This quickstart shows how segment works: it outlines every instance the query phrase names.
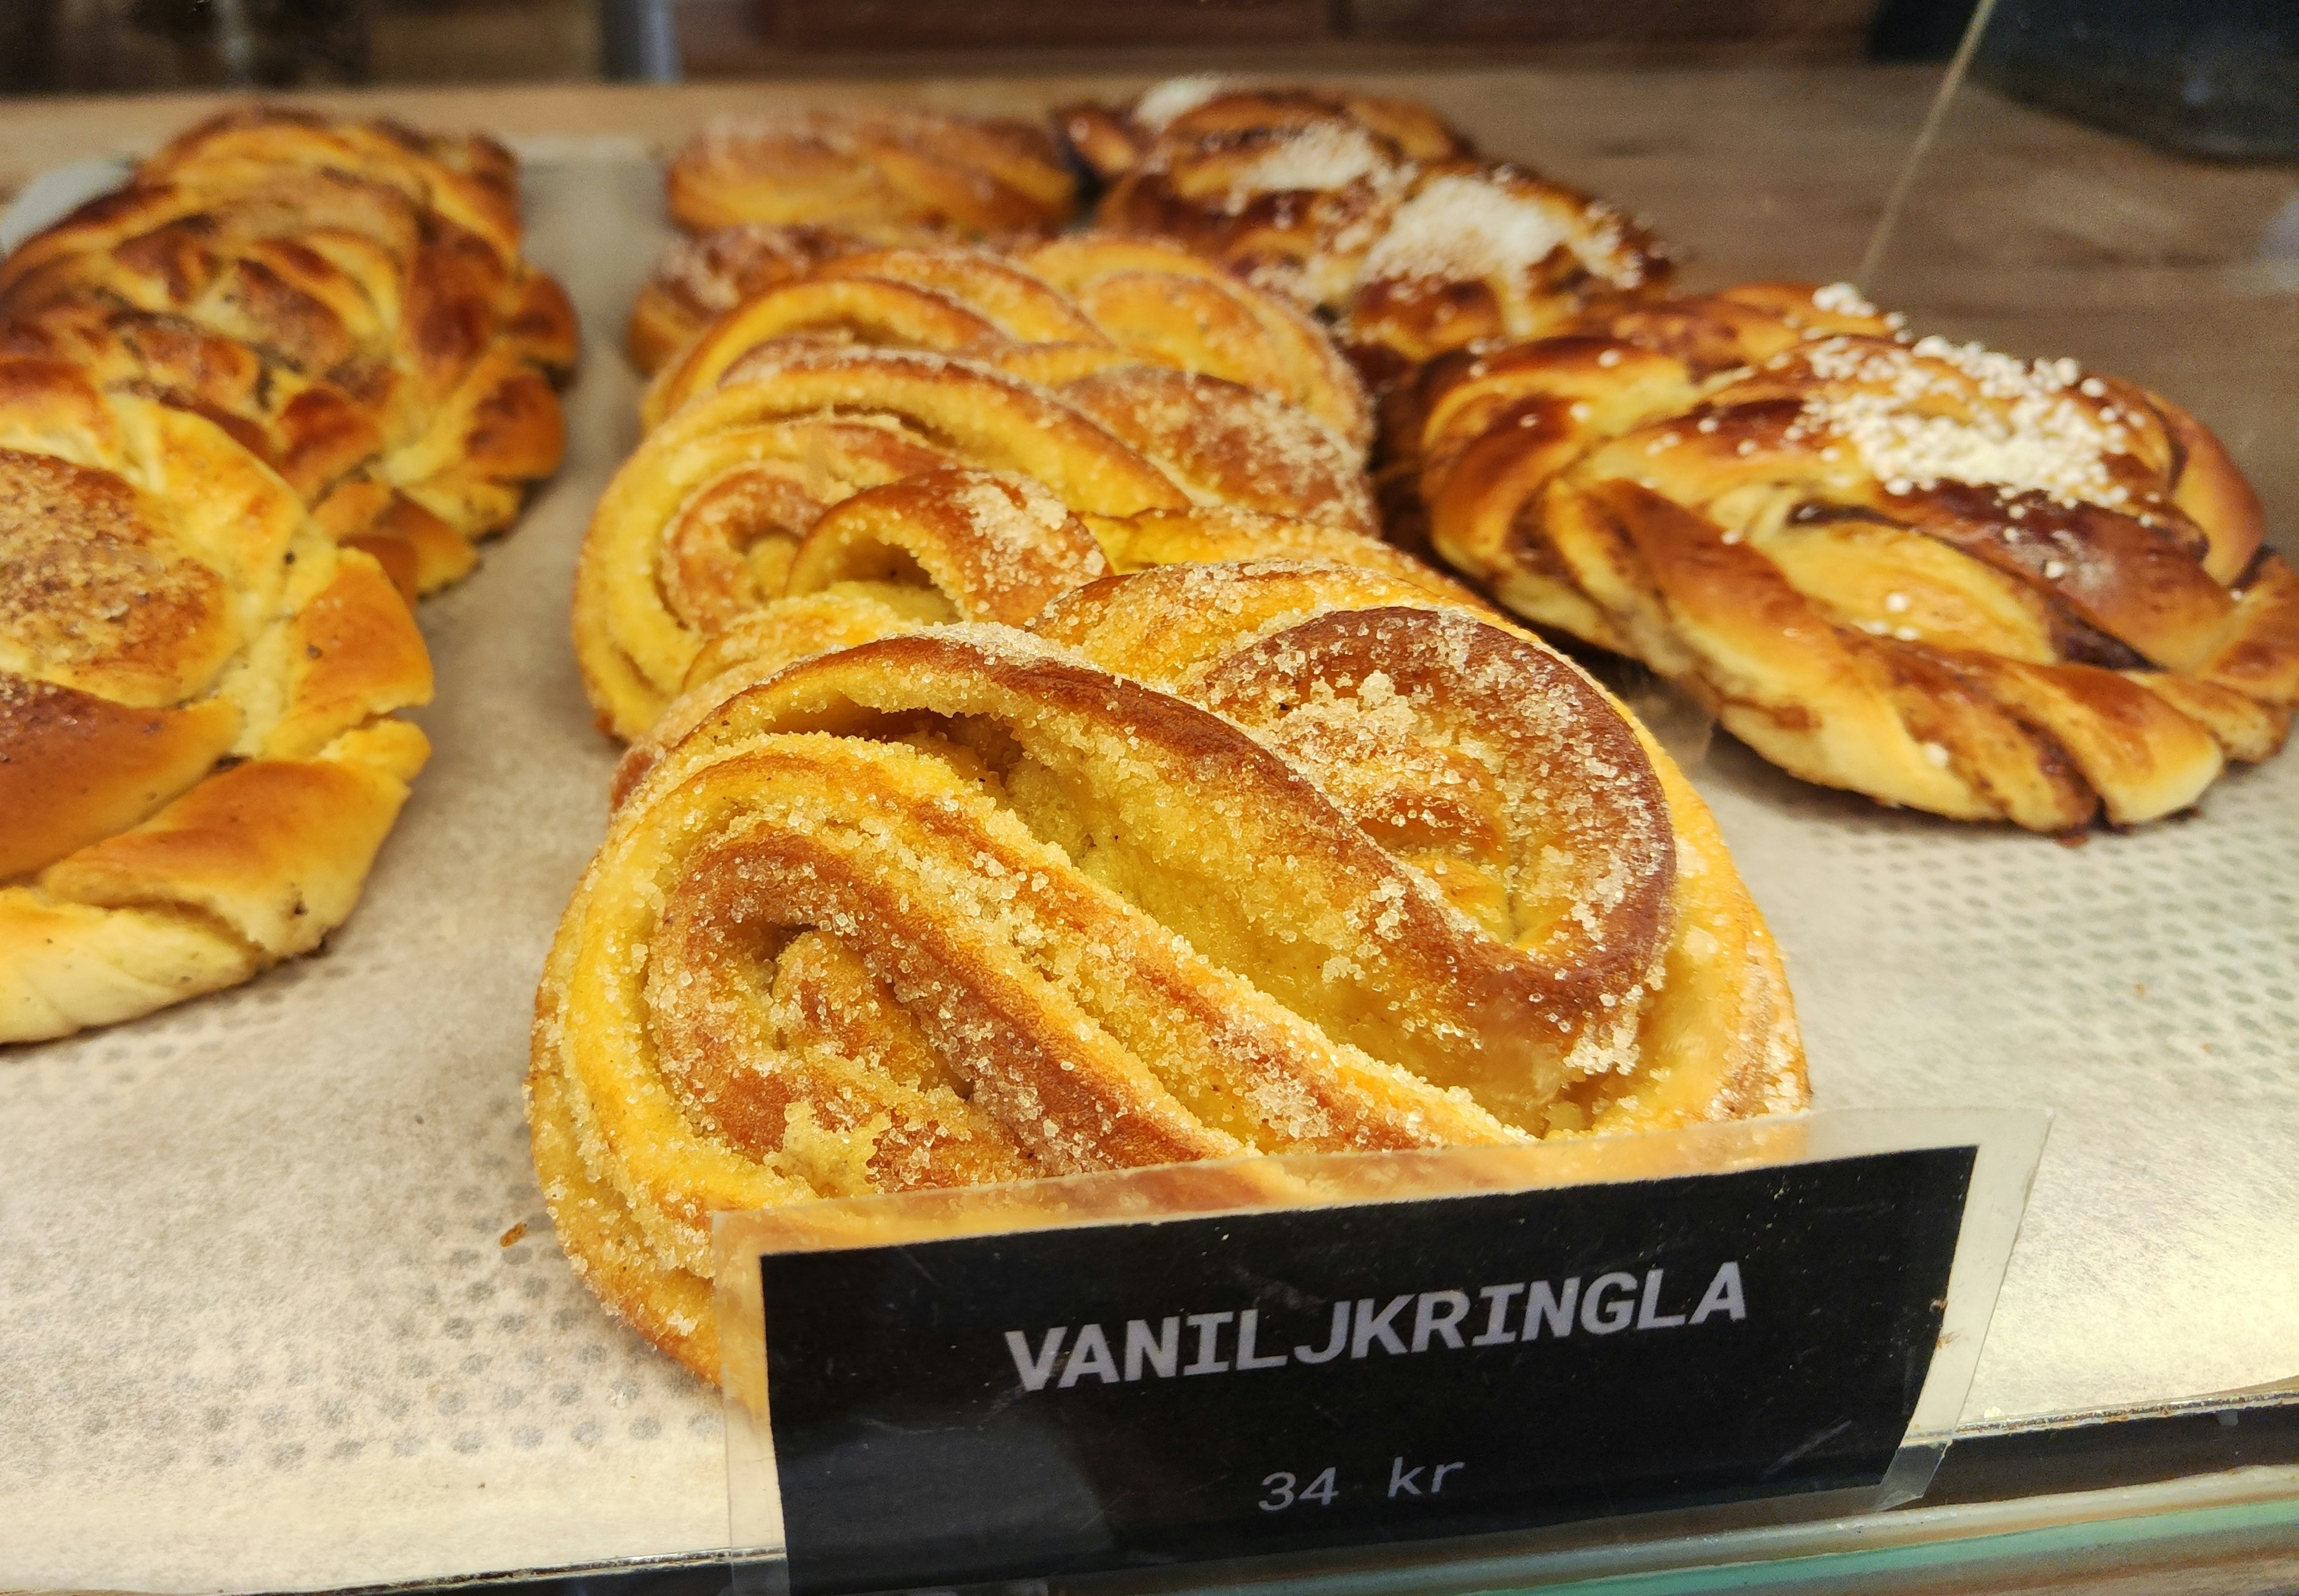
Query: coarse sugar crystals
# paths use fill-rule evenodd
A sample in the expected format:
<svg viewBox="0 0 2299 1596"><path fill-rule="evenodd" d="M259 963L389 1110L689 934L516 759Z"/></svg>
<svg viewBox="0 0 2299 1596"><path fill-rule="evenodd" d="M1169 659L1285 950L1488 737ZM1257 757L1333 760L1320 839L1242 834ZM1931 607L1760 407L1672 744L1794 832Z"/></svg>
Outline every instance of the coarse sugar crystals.
<svg viewBox="0 0 2299 1596"><path fill-rule="evenodd" d="M2116 411L2082 401L2092 395L2076 362L2067 360L2027 361L1930 336L1908 347L1871 338L1835 337L1799 349L1793 356L1817 381L1789 435L1791 441L1823 433L1852 445L1864 468L1896 495L1944 479L2042 493L2065 504L2084 501L2120 507L2129 496L2110 470L2109 459L2130 452L2131 436Z"/></svg>

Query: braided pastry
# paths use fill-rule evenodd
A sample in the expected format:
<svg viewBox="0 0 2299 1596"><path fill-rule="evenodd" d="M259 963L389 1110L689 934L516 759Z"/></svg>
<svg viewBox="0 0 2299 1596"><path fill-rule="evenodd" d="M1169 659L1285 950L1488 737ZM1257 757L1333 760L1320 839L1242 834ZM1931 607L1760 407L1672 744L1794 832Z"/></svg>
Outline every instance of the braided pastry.
<svg viewBox="0 0 2299 1596"><path fill-rule="evenodd" d="M667 203L674 222L693 233L744 222L934 230L975 237L1053 230L1067 221L1075 206L1075 182L1059 151L1042 130L1021 122L880 107L865 113L812 112L781 117L723 121L693 138L673 157L667 173Z"/></svg>
<svg viewBox="0 0 2299 1596"><path fill-rule="evenodd" d="M1577 334L1437 362L1422 378L1412 427L1429 535L1439 551L1522 615L1641 660L1706 699L1727 728L1796 776L1961 819L2007 819L2038 831L2145 821L2191 805L2229 760L2259 761L2279 747L2299 694L2299 578L2262 543L2260 504L2212 435L2170 401L2065 361L2025 362L1931 337L1910 345L1849 289L1760 286L1627 312Z"/></svg>
<svg viewBox="0 0 2299 1596"><path fill-rule="evenodd" d="M1003 257L963 247L900 248L838 254L758 292L720 317L658 371L642 404L649 428L698 394L718 384L753 351L796 340L935 350L991 362L1029 379L1057 387L1113 366L1146 363L1219 378L1274 395L1317 418L1361 455L1371 434L1369 411L1355 375L1325 337L1299 313L1177 249L1144 241L1083 234Z"/></svg>
<svg viewBox="0 0 2299 1596"><path fill-rule="evenodd" d="M286 485L215 423L175 405L102 387L67 363L0 357L0 1042L42 1038L130 1017L237 982L279 959L308 951L344 918L427 750L422 733L390 712L429 698L430 665L410 614L375 560L328 540Z"/></svg>
<svg viewBox="0 0 2299 1596"><path fill-rule="evenodd" d="M826 509L861 490L940 467L971 466L1033 477L1065 511L1108 518L1218 504L1308 520L1370 537L1377 528L1368 487L1345 447L1321 423L1271 397L1217 380L1116 359L1052 388L1016 378L992 364L913 351L809 345L804 343L762 345L726 370L724 385L683 406L645 438L604 494L587 534L577 577L574 623L578 660L602 727L627 739L643 732L685 680L706 638L786 592L797 548Z"/></svg>
<svg viewBox="0 0 2299 1596"><path fill-rule="evenodd" d="M527 1093L535 1160L558 1232L585 1279L641 1332L705 1378L718 1373L709 1287L710 1215L809 1200L1258 1152L1399 1149L1658 1126L1801 1106L1802 1055L1774 950L1696 796L1623 711L1553 650L1370 571L1276 562L1172 568L1094 582L1056 602L1031 635L992 625L936 628L806 660L718 703L629 790L561 922L539 992Z"/></svg>
<svg viewBox="0 0 2299 1596"><path fill-rule="evenodd" d="M286 170L348 173L391 186L415 205L481 237L503 261L517 259L522 238L516 161L502 145L482 135L432 135L386 119L339 120L288 106L264 104L228 109L189 128L140 164L137 176L138 185L182 184L220 191L258 185Z"/></svg>
<svg viewBox="0 0 2299 1596"><path fill-rule="evenodd" d="M331 534L376 553L411 588L429 589L464 573L475 560L470 541L510 524L529 485L557 468L564 428L552 382L570 369L576 350L572 312L557 284L522 261L508 155L485 140L432 141L385 124L333 123L288 112L246 112L196 128L140 168L129 187L89 203L0 262L0 349L80 363L107 385L212 416L289 479Z"/></svg>
<svg viewBox="0 0 2299 1596"><path fill-rule="evenodd" d="M1482 160L1466 139L1422 107L1323 90L1225 90L1200 79L1153 88L1126 113L1084 106L1056 113L1081 156L1109 182L1096 212L1103 227L1172 237L1262 284L1324 309L1377 389L1437 353L1486 338L1537 337L1614 299L1658 294L1671 271L1651 236L1609 206L1521 169Z"/></svg>

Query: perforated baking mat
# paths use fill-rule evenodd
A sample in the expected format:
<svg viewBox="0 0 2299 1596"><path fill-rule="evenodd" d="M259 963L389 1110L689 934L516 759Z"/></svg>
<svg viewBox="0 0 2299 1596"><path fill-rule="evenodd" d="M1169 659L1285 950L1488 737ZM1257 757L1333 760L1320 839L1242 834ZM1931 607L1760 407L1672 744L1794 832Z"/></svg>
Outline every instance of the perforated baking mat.
<svg viewBox="0 0 2299 1596"><path fill-rule="evenodd" d="M420 718L436 749L353 917L320 956L145 1021L0 1055L0 1587L261 1591L382 1584L688 1553L722 1545L727 1524L718 1400L608 1318L568 1269L540 1209L518 1096L534 980L563 900L602 828L612 749L591 728L566 634L575 550L592 501L634 440L636 385L616 347L631 297L661 237L655 174L633 147L564 147L528 170L533 253L568 283L586 326L568 467L472 578L423 609L440 694ZM1788 955L1823 1106L2048 1105L2059 1113L1965 1417L1970 1425L2013 1425L2179 1402L2299 1376L2299 756L2227 780L2194 819L2080 847L1911 817L1799 786L1721 741L1695 769Z"/></svg>

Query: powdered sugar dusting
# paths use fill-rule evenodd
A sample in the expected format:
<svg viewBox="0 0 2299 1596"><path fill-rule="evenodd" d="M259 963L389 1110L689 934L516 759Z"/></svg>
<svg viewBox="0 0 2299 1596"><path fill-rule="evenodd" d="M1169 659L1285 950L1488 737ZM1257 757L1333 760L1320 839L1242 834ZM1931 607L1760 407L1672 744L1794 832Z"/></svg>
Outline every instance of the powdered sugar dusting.
<svg viewBox="0 0 2299 1596"><path fill-rule="evenodd" d="M1146 91L1136 103L1132 115L1135 122L1153 131L1162 131L1170 123L1213 98L1224 89L1223 79L1212 75L1192 75L1166 79Z"/></svg>
<svg viewBox="0 0 2299 1596"><path fill-rule="evenodd" d="M1560 246L1569 249L1586 269L1624 286L1633 286L1640 272L1619 258L1619 235L1609 211L1559 198L1548 203L1515 193L1487 176L1445 175L1432 179L1404 204L1366 258L1364 275L1366 278L1473 278L1520 276L1547 259Z"/></svg>
<svg viewBox="0 0 2299 1596"><path fill-rule="evenodd" d="M1269 193L1336 190L1363 179L1373 179L1377 186L1397 181L1406 171L1364 129L1349 124L1315 124L1288 136L1246 164L1234 177L1225 199L1226 207L1234 213L1255 195Z"/></svg>

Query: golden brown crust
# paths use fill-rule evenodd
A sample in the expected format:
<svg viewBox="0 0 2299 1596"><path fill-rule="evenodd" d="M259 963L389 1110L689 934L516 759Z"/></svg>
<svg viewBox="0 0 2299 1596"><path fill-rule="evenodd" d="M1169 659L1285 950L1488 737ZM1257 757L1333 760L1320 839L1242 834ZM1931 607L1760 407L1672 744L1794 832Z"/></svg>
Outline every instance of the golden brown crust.
<svg viewBox="0 0 2299 1596"><path fill-rule="evenodd" d="M887 229L884 236L859 229L754 222L738 224L673 238L665 247L635 298L626 339L627 353L643 373L653 374L717 319L746 300L807 275L841 254L863 252L902 240L902 229Z"/></svg>
<svg viewBox="0 0 2299 1596"><path fill-rule="evenodd" d="M1089 234L1070 236L1007 256L949 245L834 252L803 270L783 272L723 312L658 369L642 404L643 420L652 428L684 403L788 347L865 345L964 353L1046 386L1059 387L1119 365L1146 365L1228 381L1270 395L1317 419L1360 459L1370 434L1368 404L1346 361L1302 314L1171 245Z"/></svg>
<svg viewBox="0 0 2299 1596"><path fill-rule="evenodd" d="M1369 484L1354 453L1318 419L1274 396L1222 379L1146 364L1113 366L1059 385L1060 395L1162 467L1197 503L1232 505L1326 524L1370 536L1380 532Z"/></svg>
<svg viewBox="0 0 2299 1596"><path fill-rule="evenodd" d="M133 707L51 682L0 675L0 810L10 817L5 835L0 836L0 878L29 873L141 820L207 773L237 739L241 717L228 700L207 699L189 705Z"/></svg>
<svg viewBox="0 0 2299 1596"><path fill-rule="evenodd" d="M1522 615L1641 659L1713 703L1722 724L1793 774L1955 818L2009 820L2038 831L2154 819L2192 804L2230 759L2258 759L2279 745L2299 689L2299 612L2287 565L2258 549L2259 505L2219 445L2186 413L2137 387L2062 362L2026 362L1932 338L1912 344L1848 289L1755 284L1713 298L1614 310L1572 334L1433 362L1403 406L1407 461L1435 548Z"/></svg>
<svg viewBox="0 0 2299 1596"><path fill-rule="evenodd" d="M867 112L810 112L785 117L726 121L698 135L674 156L666 173L667 206L676 224L694 233L740 223L941 229L970 237L1054 230L1068 219L1075 204L1075 179L1047 135L1025 123L888 107Z"/></svg>
<svg viewBox="0 0 2299 1596"><path fill-rule="evenodd" d="M1359 567L1419 589L1448 604L1498 622L1502 616L1466 586L1381 539L1358 535L1325 524L1227 506L1149 511L1125 519L1086 518L1114 570L1126 574L1165 565L1281 560Z"/></svg>
<svg viewBox="0 0 2299 1596"><path fill-rule="evenodd" d="M505 257L517 254L520 240L516 162L502 145L481 135L431 135L385 119L347 121L284 104L253 104L226 110L182 132L140 165L138 177L147 181L202 181L220 187L267 178L284 169L358 173L387 183L414 202L477 234Z"/></svg>
<svg viewBox="0 0 2299 1596"><path fill-rule="evenodd" d="M0 1040L29 1040L124 1018L235 981L278 959L308 951L344 919L427 751L421 734L391 712L429 698L429 662L404 601L373 559L330 542L307 518L289 486L210 420L157 401L102 390L83 372L50 362L0 360L0 805L11 816L0 857Z"/></svg>
<svg viewBox="0 0 2299 1596"><path fill-rule="evenodd" d="M1216 264L1164 240L1097 232L1071 233L1016 252L1019 262L1072 296L1101 335L1129 353L1157 364L1228 380L1274 394L1316 416L1362 455L1372 439L1371 409L1355 372L1318 325L1286 300L1252 287Z"/></svg>
<svg viewBox="0 0 2299 1596"><path fill-rule="evenodd" d="M947 466L1020 473L1037 479L1055 511L1108 518L1225 503L1369 534L1373 522L1368 493L1342 445L1320 422L1263 393L1128 361L1100 362L1056 390L1010 377L993 363L925 353L780 341L753 348L723 372L719 385L670 414L618 473L594 514L578 570L574 619L578 660L602 726L626 739L642 734L685 682L706 640L744 613L786 597L794 552L826 510L863 490ZM996 618L947 587L922 619ZM925 574L903 572L914 589L935 586ZM819 621L820 605L798 612Z"/></svg>
<svg viewBox="0 0 2299 1596"><path fill-rule="evenodd" d="M1254 281L1328 312L1375 389L1386 388L1423 361L1483 339L1538 337L1608 303L1657 297L1672 270L1649 233L1609 206L1523 169L1482 159L1469 142L1424 107L1331 90L1226 88L1201 80L1179 80L1151 90L1122 112L1085 107L1056 113L1077 154L1109 184L1096 212L1103 228L1171 238Z"/></svg>
<svg viewBox="0 0 2299 1596"><path fill-rule="evenodd" d="M469 541L508 526L530 485L555 470L564 445L555 382L576 359L574 313L561 288L522 259L510 157L486 141L427 138L386 123L332 122L309 114L258 107L211 119L140 166L128 187L95 200L23 244L0 267L0 352L71 360L116 391L137 393L212 420L282 474L340 538L360 540L428 591L469 569ZM411 536L404 505L432 518Z"/></svg>
<svg viewBox="0 0 2299 1596"><path fill-rule="evenodd" d="M703 1306L710 1213L807 1199L1266 1151L1414 1147L1672 1123L1801 1106L1802 1060L1776 957L1697 801L1637 727L1569 661L1406 582L1338 566L1178 567L1092 583L1056 603L1034 637L996 627L934 628L811 658L714 702L636 778L562 921L538 995L528 1101L545 1193L578 1271L643 1334L708 1378L717 1374Z"/></svg>
<svg viewBox="0 0 2299 1596"><path fill-rule="evenodd" d="M1476 153L1467 138L1424 104L1330 88L1255 87L1200 77L1171 79L1149 90L1122 109L1086 104L1057 109L1053 121L1087 168L1106 183L1125 176L1158 154L1162 144L1194 141L1244 140L1349 125L1375 133L1403 159L1433 161L1465 157Z"/></svg>

